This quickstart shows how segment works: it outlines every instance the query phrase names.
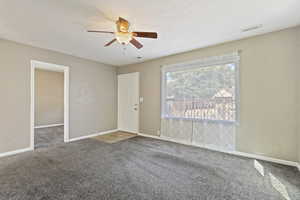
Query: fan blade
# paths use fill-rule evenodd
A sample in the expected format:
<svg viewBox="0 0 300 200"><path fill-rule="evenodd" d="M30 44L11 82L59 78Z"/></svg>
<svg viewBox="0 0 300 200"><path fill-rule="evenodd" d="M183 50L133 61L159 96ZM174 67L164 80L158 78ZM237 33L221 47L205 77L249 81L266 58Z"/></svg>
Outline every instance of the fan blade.
<svg viewBox="0 0 300 200"><path fill-rule="evenodd" d="M101 31L91 30L86 31L88 32L101 33L109 33L113 34L115 32L105 31Z"/></svg>
<svg viewBox="0 0 300 200"><path fill-rule="evenodd" d="M105 47L109 46L110 45L116 41L116 39L113 39L113 40L106 44Z"/></svg>
<svg viewBox="0 0 300 200"><path fill-rule="evenodd" d="M143 46L140 42L133 38L131 38L133 39L129 42L136 47L138 49L142 48Z"/></svg>
<svg viewBox="0 0 300 200"><path fill-rule="evenodd" d="M133 35L136 37L152 38L156 39L158 36L159 35L155 32L133 32Z"/></svg>

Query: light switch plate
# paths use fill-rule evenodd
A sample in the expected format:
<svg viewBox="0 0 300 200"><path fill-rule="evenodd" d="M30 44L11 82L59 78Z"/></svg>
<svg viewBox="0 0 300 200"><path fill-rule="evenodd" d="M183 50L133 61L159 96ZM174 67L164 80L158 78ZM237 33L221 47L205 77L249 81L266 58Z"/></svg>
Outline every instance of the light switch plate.
<svg viewBox="0 0 300 200"><path fill-rule="evenodd" d="M140 103L143 103L144 100L143 97L140 97L139 99Z"/></svg>

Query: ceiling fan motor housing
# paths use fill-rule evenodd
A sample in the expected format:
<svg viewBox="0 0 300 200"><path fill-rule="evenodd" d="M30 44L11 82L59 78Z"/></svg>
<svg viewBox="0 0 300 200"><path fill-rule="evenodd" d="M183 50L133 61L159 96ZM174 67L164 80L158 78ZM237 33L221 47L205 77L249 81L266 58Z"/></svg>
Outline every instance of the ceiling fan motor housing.
<svg viewBox="0 0 300 200"><path fill-rule="evenodd" d="M119 43L123 44L123 45L127 44L132 40L133 34L129 32L115 32L115 36Z"/></svg>

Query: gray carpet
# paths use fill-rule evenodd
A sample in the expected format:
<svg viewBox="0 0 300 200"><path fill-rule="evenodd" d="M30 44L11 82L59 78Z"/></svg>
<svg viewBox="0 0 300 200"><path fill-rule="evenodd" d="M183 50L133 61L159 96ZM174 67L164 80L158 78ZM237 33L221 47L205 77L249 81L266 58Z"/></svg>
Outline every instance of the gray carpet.
<svg viewBox="0 0 300 200"><path fill-rule="evenodd" d="M42 148L59 145L64 143L64 126L55 126L57 127L41 128L35 129L35 148Z"/></svg>
<svg viewBox="0 0 300 200"><path fill-rule="evenodd" d="M146 199L165 200L245 200L272 200L283 199L300 200L300 174L296 168L259 161L254 168L254 160L229 155L197 148L141 137L136 137L119 143L111 144L103 143L93 139L88 139L66 144L57 145L52 147L38 149L34 152L30 152L0 159L0 200L7 200L86 200L104 200L108 199L125 200L142 200Z"/></svg>

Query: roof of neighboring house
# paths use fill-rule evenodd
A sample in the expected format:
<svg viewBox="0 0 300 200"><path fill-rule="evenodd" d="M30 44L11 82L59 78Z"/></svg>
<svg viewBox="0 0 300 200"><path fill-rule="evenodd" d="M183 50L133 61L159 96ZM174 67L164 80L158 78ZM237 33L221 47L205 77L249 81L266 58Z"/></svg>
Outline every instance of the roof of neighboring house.
<svg viewBox="0 0 300 200"><path fill-rule="evenodd" d="M228 90L223 89L219 91L212 97L215 98L220 98L229 97L233 97L233 94L232 93L227 91Z"/></svg>

